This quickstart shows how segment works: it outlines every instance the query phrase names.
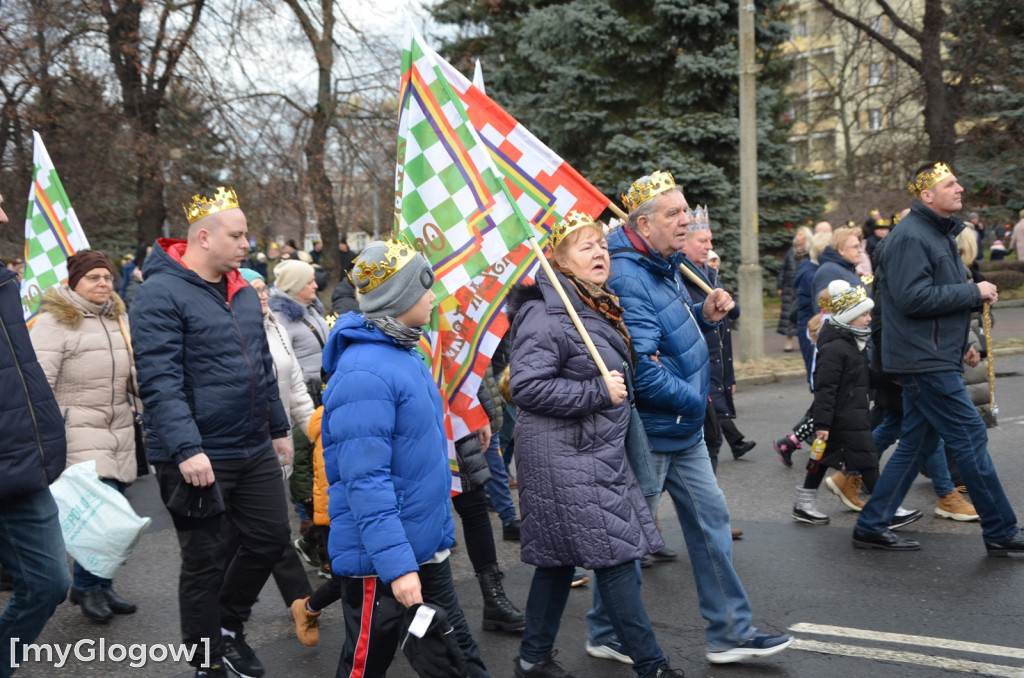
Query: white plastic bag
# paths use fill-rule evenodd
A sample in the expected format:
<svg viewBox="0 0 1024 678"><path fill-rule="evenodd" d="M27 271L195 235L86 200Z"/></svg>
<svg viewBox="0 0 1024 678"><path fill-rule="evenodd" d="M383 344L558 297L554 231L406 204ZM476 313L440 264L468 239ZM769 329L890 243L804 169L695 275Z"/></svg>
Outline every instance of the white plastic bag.
<svg viewBox="0 0 1024 678"><path fill-rule="evenodd" d="M59 516L67 553L84 568L96 576L111 579L132 552L141 536L151 523L151 518L138 516L121 493L99 480L94 459L68 467L50 487L59 510Z"/></svg>

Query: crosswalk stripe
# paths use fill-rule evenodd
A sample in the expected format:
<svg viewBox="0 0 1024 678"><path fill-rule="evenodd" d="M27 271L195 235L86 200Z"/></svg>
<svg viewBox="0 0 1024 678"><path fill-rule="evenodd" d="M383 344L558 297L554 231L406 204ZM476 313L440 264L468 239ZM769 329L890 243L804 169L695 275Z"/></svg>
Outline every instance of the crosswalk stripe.
<svg viewBox="0 0 1024 678"><path fill-rule="evenodd" d="M1024 660L1024 650L1018 648L961 641L943 638L891 633L870 630L806 623L798 623L789 627L791 632L835 636L914 645L991 655Z"/></svg>
<svg viewBox="0 0 1024 678"><path fill-rule="evenodd" d="M944 670L986 675L1001 678L1024 678L1024 668L1018 668L991 663L941 657L912 652L888 650L881 648L857 646L803 639L794 639L793 648L811 652L909 664L932 667Z"/></svg>

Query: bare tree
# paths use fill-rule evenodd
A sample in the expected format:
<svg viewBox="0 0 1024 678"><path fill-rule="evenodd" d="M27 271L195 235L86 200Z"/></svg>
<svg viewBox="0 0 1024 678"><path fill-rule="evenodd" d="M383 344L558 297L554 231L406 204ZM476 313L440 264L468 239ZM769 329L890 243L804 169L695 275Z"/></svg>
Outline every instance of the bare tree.
<svg viewBox="0 0 1024 678"><path fill-rule="evenodd" d="M167 215L164 192L163 148L160 142L160 113L166 104L169 89L183 55L194 35L202 15L206 0L188 0L178 3L137 0L91 0L106 24L106 38L108 55L121 89L121 105L124 118L131 126L135 162L136 200L135 214L140 242L152 241L160 234Z"/></svg>
<svg viewBox="0 0 1024 678"><path fill-rule="evenodd" d="M820 5L835 16L858 29L916 72L922 84L924 104L923 114L925 131L928 137L928 157L953 163L956 153L956 125L960 118L965 97L974 79L986 41L953 34L944 0L923 0L923 14L912 14L920 3L904 3L902 13L885 0L874 0L879 16L885 16L898 32L911 38L912 46L906 45L893 34L885 35L879 23L847 11L842 0L817 0ZM1011 0L993 1L985 5L985 10L971 17L980 35L991 34L1003 14L1014 4ZM951 50L944 46L944 40L956 41L956 49Z"/></svg>

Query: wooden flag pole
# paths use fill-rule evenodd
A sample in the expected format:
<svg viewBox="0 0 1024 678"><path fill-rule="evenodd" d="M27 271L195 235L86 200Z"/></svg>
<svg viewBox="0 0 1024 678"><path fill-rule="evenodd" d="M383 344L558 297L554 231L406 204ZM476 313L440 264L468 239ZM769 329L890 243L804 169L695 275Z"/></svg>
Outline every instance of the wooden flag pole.
<svg viewBox="0 0 1024 678"><path fill-rule="evenodd" d="M609 376L609 371L577 313L555 273L535 238L531 236L528 240L541 265L562 301L573 323L580 334L587 348L594 360L602 376Z"/></svg>

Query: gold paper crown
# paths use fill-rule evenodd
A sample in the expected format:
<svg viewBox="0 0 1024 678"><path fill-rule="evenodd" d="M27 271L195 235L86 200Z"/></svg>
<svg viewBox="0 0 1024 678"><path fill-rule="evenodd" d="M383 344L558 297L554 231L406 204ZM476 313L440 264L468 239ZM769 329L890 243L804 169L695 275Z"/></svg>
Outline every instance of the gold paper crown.
<svg viewBox="0 0 1024 678"><path fill-rule="evenodd" d="M356 260L355 265L349 273L349 278L353 285L362 295L370 292L383 283L413 259L417 254L417 250L406 243L391 238L382 241L386 247L383 257L383 261L367 261L360 258Z"/></svg>
<svg viewBox="0 0 1024 678"><path fill-rule="evenodd" d="M849 309L862 302L868 299L865 287L861 286L856 286L849 289L840 295L832 298L821 305L822 310L832 314L837 314Z"/></svg>
<svg viewBox="0 0 1024 678"><path fill-rule="evenodd" d="M705 230L710 229L707 205L703 206L697 205L695 209L687 209L690 222L687 229L691 230Z"/></svg>
<svg viewBox="0 0 1024 678"><path fill-rule="evenodd" d="M236 192L233 188L219 187L211 200L200 194L195 194L188 203L182 205L190 225L199 219L209 215L229 209L240 207Z"/></svg>
<svg viewBox="0 0 1024 678"><path fill-rule="evenodd" d="M564 217L563 221L558 222L552 230L550 238L550 248L552 252L558 247L569 234L584 227L591 226L600 227L590 216L580 211L572 210Z"/></svg>
<svg viewBox="0 0 1024 678"><path fill-rule="evenodd" d="M632 184L627 193L622 195L623 204L627 212L631 212L644 202L657 195L677 187L672 174L666 171L655 171L648 177L643 177Z"/></svg>
<svg viewBox="0 0 1024 678"><path fill-rule="evenodd" d="M919 198L922 192L931 188L944 179L954 174L946 163L937 162L930 171L923 171L916 176L912 181L907 184L908 189L914 198Z"/></svg>

